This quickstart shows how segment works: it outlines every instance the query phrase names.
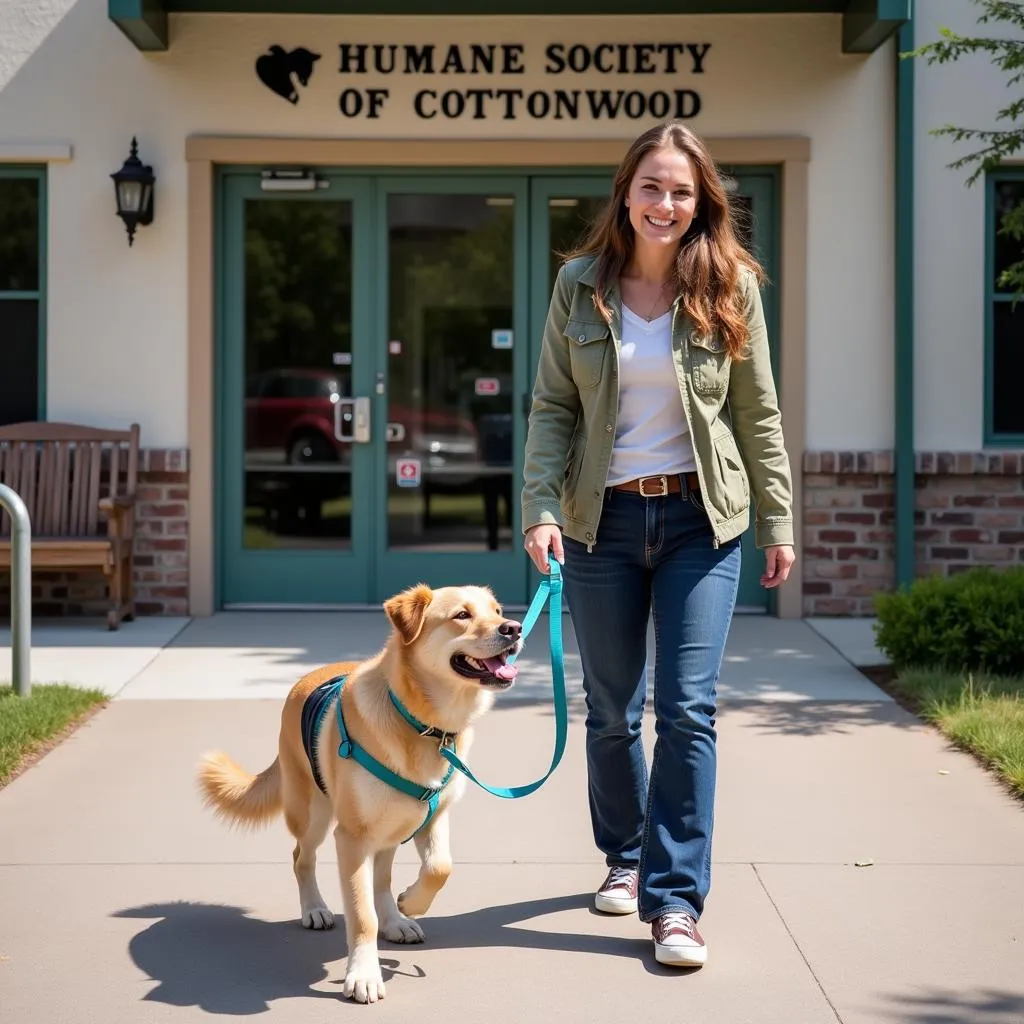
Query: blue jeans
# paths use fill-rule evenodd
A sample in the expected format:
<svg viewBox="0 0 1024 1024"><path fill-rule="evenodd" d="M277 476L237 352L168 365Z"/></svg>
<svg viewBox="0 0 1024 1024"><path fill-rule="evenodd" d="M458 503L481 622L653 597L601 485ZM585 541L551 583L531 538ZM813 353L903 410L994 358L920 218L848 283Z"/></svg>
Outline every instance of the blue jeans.
<svg viewBox="0 0 1024 1024"><path fill-rule="evenodd" d="M737 594L741 555L739 538L716 547L699 495L684 492L653 498L607 489L594 549L564 537L564 586L582 660L587 709L586 742L590 810L595 841L609 864L640 868L638 914L646 922L674 909L700 919L709 888L716 777L716 685ZM656 645L654 700L657 736L649 779L640 730L646 695L646 633L652 611Z"/></svg>

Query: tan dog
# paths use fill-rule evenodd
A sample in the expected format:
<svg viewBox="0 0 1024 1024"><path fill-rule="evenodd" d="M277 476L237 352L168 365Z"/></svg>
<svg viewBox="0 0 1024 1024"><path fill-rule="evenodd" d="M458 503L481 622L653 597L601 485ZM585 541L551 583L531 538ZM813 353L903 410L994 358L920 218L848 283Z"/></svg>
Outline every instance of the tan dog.
<svg viewBox="0 0 1024 1024"><path fill-rule="evenodd" d="M343 994L360 1002L376 1002L386 994L377 952L377 934L394 943L423 942L423 930L413 918L424 914L451 873L448 811L464 790L465 777L457 771L440 793L435 814L421 830L429 806L380 780L355 760L340 757L336 697L322 716L313 756L327 795L320 790L303 743L303 705L320 685L340 675L348 675L340 697L345 729L352 740L403 778L424 787L439 787L450 766L439 752L440 739L419 734L392 703L388 688L417 720L454 736L454 749L464 760L472 739L472 724L493 704L494 692L511 687L517 670L505 660L520 649L522 624L505 618L490 589L477 587L432 589L422 584L384 602L394 630L385 647L369 661L327 665L306 675L293 687L283 707L278 756L262 773L252 777L221 752L204 756L197 776L208 805L225 818L242 825L262 824L282 811L296 843L292 856L304 927L318 929L333 927L333 917L318 889L315 877L316 852L333 820L349 951ZM390 885L395 848L414 833L422 867L415 882L395 900Z"/></svg>

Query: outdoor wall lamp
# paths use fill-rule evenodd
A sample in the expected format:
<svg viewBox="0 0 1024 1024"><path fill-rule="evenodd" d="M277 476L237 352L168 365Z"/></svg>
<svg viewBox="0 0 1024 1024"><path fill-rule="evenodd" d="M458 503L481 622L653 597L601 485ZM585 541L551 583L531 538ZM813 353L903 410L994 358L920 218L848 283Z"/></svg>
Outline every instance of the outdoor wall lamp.
<svg viewBox="0 0 1024 1024"><path fill-rule="evenodd" d="M127 230L129 246L133 244L134 236L137 226L151 224L153 217L153 197L155 177L151 166L143 165L138 157L137 139L133 136L130 155L119 170L110 176L114 181L118 216L123 220Z"/></svg>

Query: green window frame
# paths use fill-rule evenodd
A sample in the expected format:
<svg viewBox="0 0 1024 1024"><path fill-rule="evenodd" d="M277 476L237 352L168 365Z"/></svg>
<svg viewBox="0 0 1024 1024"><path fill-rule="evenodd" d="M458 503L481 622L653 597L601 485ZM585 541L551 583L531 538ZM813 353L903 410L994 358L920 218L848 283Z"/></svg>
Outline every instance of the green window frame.
<svg viewBox="0 0 1024 1024"><path fill-rule="evenodd" d="M0 250L0 347L9 341L5 326L13 321L5 313L17 304L23 309L26 303L34 302L37 328L35 362L36 385L35 406L32 419L44 420L46 416L45 388L46 380L46 363L47 205L47 174L45 166L21 165L0 165L0 230L3 230L3 185L10 181L34 182L36 203L35 226L35 251L37 262L35 274L28 273L23 281L16 273L12 278L13 261L4 266L4 253ZM7 423L25 416L11 416L9 410L0 407L0 422ZM4 233L9 237L14 233L8 228Z"/></svg>
<svg viewBox="0 0 1024 1024"><path fill-rule="evenodd" d="M999 199L1002 192L1024 201L1024 167L1000 168L986 176L985 231L985 411L984 440L986 445L1024 447L1024 420L1021 416L1020 388L1024 381L1024 353L1008 360L1005 349L1012 343L1024 350L1024 297L999 288L997 281L1000 270L1024 255L1015 253L998 234L1001 216ZM1009 340L1015 326L1018 330L1014 341ZM1012 372L1015 365L1021 367L1021 372ZM1007 417L1015 421L1007 424Z"/></svg>

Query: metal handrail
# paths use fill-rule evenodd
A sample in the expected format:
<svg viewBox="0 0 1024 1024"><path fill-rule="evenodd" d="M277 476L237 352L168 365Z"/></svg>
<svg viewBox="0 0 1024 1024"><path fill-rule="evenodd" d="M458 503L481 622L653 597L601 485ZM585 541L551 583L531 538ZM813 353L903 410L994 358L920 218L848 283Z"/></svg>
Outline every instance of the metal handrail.
<svg viewBox="0 0 1024 1024"><path fill-rule="evenodd" d="M31 524L28 511L21 497L8 486L0 483L0 505L10 514L12 522L11 545L11 613L13 686L18 696L27 697L31 694L30 660L31 640Z"/></svg>

